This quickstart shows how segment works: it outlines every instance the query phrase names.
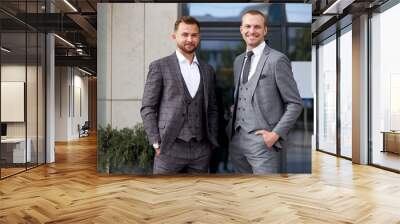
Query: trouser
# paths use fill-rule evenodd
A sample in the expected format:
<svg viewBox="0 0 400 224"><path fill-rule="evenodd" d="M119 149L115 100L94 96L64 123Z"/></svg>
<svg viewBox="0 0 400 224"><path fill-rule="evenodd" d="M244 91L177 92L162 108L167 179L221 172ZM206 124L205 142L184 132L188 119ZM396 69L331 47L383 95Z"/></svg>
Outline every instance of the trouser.
<svg viewBox="0 0 400 224"><path fill-rule="evenodd" d="M230 155L230 159L234 168L236 172L241 173L248 173L261 174L276 173L280 172L280 151L277 151L273 148L268 148L265 144L262 135L256 135L254 131L249 133L241 128L238 128L235 132L230 143L229 151Z"/></svg>
<svg viewBox="0 0 400 224"><path fill-rule="evenodd" d="M188 142L178 139L177 138L171 148L166 151L161 151L160 155L155 155L154 161L153 174L176 174L185 171L185 173L193 174L196 173L208 173L209 164L210 156L210 145L207 140L198 141L195 139L193 139Z"/></svg>

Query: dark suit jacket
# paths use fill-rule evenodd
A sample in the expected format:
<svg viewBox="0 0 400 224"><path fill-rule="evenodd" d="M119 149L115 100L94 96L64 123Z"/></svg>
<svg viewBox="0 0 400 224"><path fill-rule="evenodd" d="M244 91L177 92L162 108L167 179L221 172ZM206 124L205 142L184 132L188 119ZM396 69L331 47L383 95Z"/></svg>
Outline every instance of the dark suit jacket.
<svg viewBox="0 0 400 224"><path fill-rule="evenodd" d="M142 101L141 114L145 129L151 144L155 142L160 142L161 151L168 150L171 146L180 132L183 125L185 113L184 92L184 84L179 80L178 76L182 76L178 60L175 51L173 54L155 61L150 64ZM218 146L217 139L218 115L215 92L215 73L212 67L199 59L199 69L202 78L204 91L204 105L207 136L208 140L214 147Z"/></svg>

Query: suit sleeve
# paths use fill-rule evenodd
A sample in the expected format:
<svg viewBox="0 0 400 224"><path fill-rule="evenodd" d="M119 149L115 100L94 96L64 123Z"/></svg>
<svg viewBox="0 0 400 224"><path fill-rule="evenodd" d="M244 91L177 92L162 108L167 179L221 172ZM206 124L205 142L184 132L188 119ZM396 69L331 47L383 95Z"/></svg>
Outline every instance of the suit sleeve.
<svg viewBox="0 0 400 224"><path fill-rule="evenodd" d="M210 75L211 75L210 79L209 90L209 99L208 112L207 110L208 116L208 120L209 124L208 125L210 129L210 133L213 140L212 144L216 147L218 147L218 140L217 142L218 136L218 109L216 97L216 78L214 69L210 66L209 67Z"/></svg>
<svg viewBox="0 0 400 224"><path fill-rule="evenodd" d="M274 128L273 131L279 135L283 140L286 140L288 132L294 125L301 113L303 108L302 100L299 93L296 82L295 82L292 71L289 59L285 56L281 56L277 61L275 69L275 78L276 82L284 107L284 112L280 120Z"/></svg>
<svg viewBox="0 0 400 224"><path fill-rule="evenodd" d="M162 79L162 75L158 65L154 62L149 65L149 71L145 85L144 90L141 110L140 110L145 130L149 139L150 144L157 142L161 142L158 126L158 115L159 103L161 98L163 83Z"/></svg>

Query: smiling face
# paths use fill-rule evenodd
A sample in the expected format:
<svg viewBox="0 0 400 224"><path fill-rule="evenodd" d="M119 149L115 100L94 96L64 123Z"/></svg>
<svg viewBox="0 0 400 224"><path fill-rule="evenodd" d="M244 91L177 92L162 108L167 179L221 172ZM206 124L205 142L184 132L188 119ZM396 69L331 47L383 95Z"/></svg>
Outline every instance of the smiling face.
<svg viewBox="0 0 400 224"><path fill-rule="evenodd" d="M187 24L183 22L182 22L178 25L177 29L172 36L175 41L176 41L178 49L184 54L193 54L196 50L200 42L200 36L199 27L195 24Z"/></svg>
<svg viewBox="0 0 400 224"><path fill-rule="evenodd" d="M247 48L250 50L258 46L264 39L267 33L267 28L265 24L265 19L263 16L256 14L245 14L242 18L242 24L240 27L240 31L242 35L242 37L245 41L247 45Z"/></svg>

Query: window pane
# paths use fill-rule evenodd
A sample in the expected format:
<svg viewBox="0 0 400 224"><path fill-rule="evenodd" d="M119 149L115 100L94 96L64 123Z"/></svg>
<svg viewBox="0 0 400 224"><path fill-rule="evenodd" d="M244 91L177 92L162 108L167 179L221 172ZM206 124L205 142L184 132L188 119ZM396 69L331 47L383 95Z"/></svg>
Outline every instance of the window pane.
<svg viewBox="0 0 400 224"><path fill-rule="evenodd" d="M286 3L285 6L286 16L287 22L292 23L311 23L312 11L311 13L312 8L312 4L306 4L290 3Z"/></svg>
<svg viewBox="0 0 400 224"><path fill-rule="evenodd" d="M311 28L310 26L308 27L289 27L288 30L288 54L289 58L293 61L311 61Z"/></svg>
<svg viewBox="0 0 400 224"><path fill-rule="evenodd" d="M351 30L341 35L340 40L340 70L340 107L341 135L341 155L351 158L352 156L352 35Z"/></svg>
<svg viewBox="0 0 400 224"><path fill-rule="evenodd" d="M270 47L279 51L284 52L282 40L282 28L272 27L268 29L268 32L266 36L266 42Z"/></svg>
<svg viewBox="0 0 400 224"><path fill-rule="evenodd" d="M38 60L37 53L38 37L36 32L28 32L27 35L27 44L28 51L27 60L28 58L27 65L27 100L27 137L30 144L31 151L30 158L28 163L28 167L32 167L37 165L37 115L37 75L38 71L37 64Z"/></svg>
<svg viewBox="0 0 400 224"><path fill-rule="evenodd" d="M318 84L318 106L319 110L318 123L318 137L319 149L336 154L336 41L334 36L333 40L321 45L318 50L319 57Z"/></svg>
<svg viewBox="0 0 400 224"><path fill-rule="evenodd" d="M372 141L372 163L393 169L400 170L400 106L399 102L400 90L400 64L398 58L398 54L400 51L400 45L397 43L400 38L400 32L393 28L398 26L398 21L400 21L400 3L384 12L373 16L371 20L372 38L372 52L371 56L372 60L371 95L371 119L372 123L371 127Z"/></svg>
<svg viewBox="0 0 400 224"><path fill-rule="evenodd" d="M207 21L230 22L236 22L241 21L241 15L248 10L253 9L259 10L268 16L268 23L280 23L282 16L281 9L283 4L249 3L224 3L226 4L218 3L190 3L186 5L188 9L188 14L197 18L200 22Z"/></svg>

